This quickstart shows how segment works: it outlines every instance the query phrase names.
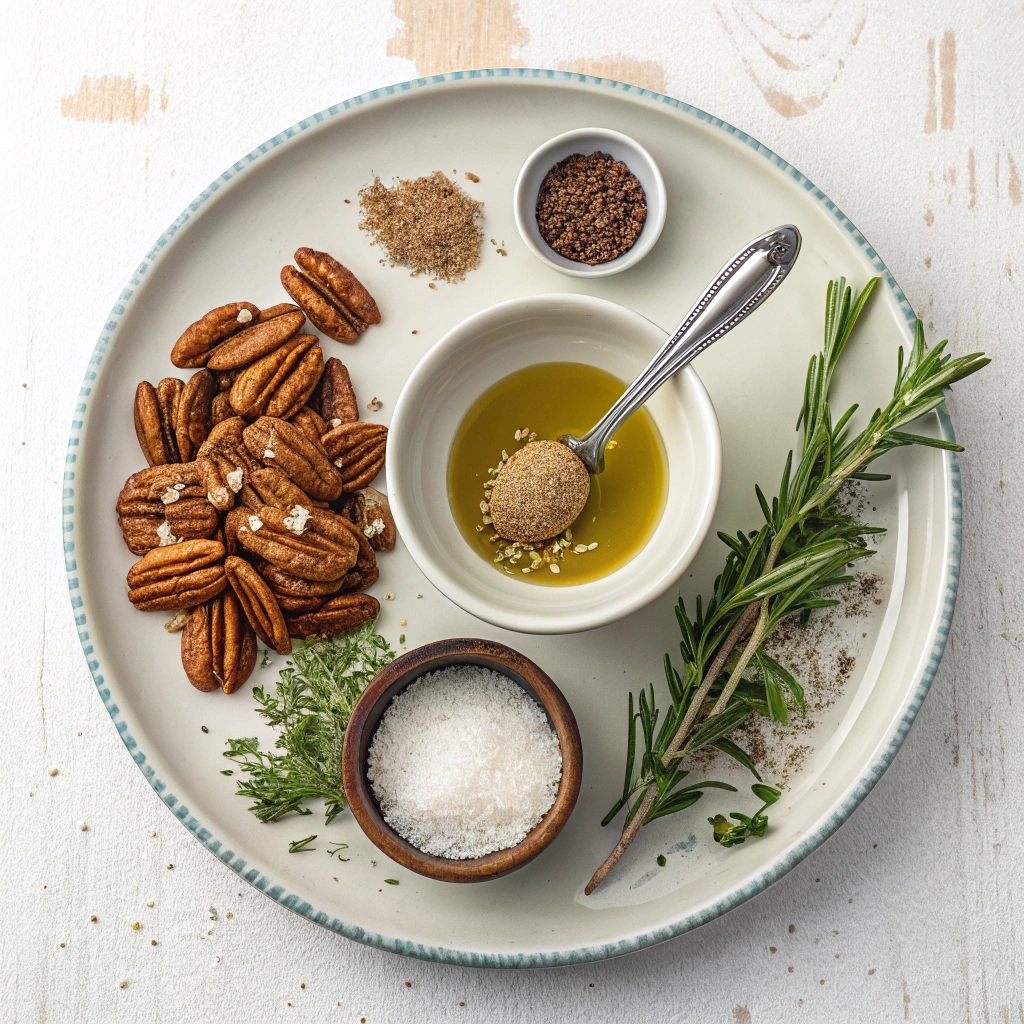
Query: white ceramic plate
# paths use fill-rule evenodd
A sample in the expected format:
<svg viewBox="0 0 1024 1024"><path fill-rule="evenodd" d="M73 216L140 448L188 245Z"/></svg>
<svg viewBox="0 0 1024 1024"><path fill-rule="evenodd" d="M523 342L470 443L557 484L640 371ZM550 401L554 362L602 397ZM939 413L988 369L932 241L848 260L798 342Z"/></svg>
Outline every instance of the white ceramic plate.
<svg viewBox="0 0 1024 1024"><path fill-rule="evenodd" d="M959 544L959 485L955 459L927 450L890 457L894 481L875 489L872 518L892 526L872 566L885 580L882 601L851 642L858 664L841 697L808 739L814 749L772 815L767 837L727 851L713 845L705 818L748 805L724 793L644 830L606 886L585 900L581 888L614 843L618 822L603 830L598 823L621 786L627 691L661 679L661 658L679 643L671 593L612 627L566 637L509 634L476 620L433 591L402 547L382 559L377 595L393 589L378 625L394 642L404 632L407 648L448 636L482 636L514 645L550 673L573 706L584 741L584 781L574 816L550 849L524 869L491 883L452 887L387 866L346 814L328 828L310 817L261 826L222 774L224 739L256 732L250 686L231 697L195 692L179 668L178 639L163 632L163 616L136 613L125 598L124 575L133 560L120 538L112 506L125 478L144 464L130 426L136 382L170 375L169 348L183 327L215 305L242 298L264 306L283 299L277 272L300 244L331 251L356 272L379 301L385 319L353 347L323 343L349 365L362 404L378 395L385 423L403 382L428 347L464 317L505 298L570 289L619 301L666 329L675 324L712 274L745 241L781 222L798 224L805 240L798 266L770 304L695 363L720 417L724 456L721 495L711 534L680 584L685 598L708 589L725 553L713 530L757 527L756 480L773 493L793 432L808 357L820 345L826 280L844 274L858 285L879 271L889 285L875 299L839 379L837 405L856 400L873 409L891 386L896 347L907 338L912 311L878 257L848 220L797 171L742 132L674 100L632 87L563 73L513 69L439 76L369 93L303 121L240 160L204 191L147 253L113 309L93 356L75 415L66 472L64 539L72 600L88 662L101 697L134 760L174 815L227 866L276 900L339 933L398 952L462 964L540 966L586 961L639 949L712 919L775 881L837 828L885 770L915 716L941 656L955 594ZM510 204L516 173L535 146L561 132L592 124L626 132L648 149L663 171L670 201L663 237L642 264L602 280L567 278L539 263L518 240ZM487 241L481 267L459 285L428 288L426 279L384 266L357 228L356 192L376 174L414 176L438 169L453 172L485 205ZM288 855L288 841L312 832L350 844L350 862L329 861L325 853ZM924 426L951 438L949 420L934 415ZM276 671L256 669L253 680L270 684ZM668 851L667 866L655 868L655 855Z"/></svg>

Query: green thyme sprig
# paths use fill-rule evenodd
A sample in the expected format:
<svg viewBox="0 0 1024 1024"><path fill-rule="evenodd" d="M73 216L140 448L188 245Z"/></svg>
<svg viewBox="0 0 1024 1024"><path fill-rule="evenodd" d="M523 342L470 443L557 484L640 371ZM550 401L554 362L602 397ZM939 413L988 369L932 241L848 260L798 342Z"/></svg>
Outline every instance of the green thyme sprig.
<svg viewBox="0 0 1024 1024"><path fill-rule="evenodd" d="M742 844L750 837L764 837L768 827L768 817L763 812L778 800L782 790L763 784L756 784L751 787L754 794L764 802L752 817L734 811L728 816L739 823L733 826L721 813L707 819L712 828L715 842L726 848Z"/></svg>
<svg viewBox="0 0 1024 1024"><path fill-rule="evenodd" d="M928 351L919 320L908 353L900 346L892 400L872 414L866 427L854 434L849 428L856 404L834 421L829 400L833 376L867 302L879 281L876 277L855 298L844 279L829 282L826 299L824 344L810 361L797 427L804 430L798 458L787 457L777 496L769 503L760 487L754 487L765 523L759 530L718 535L730 550L707 603L697 598L692 619L681 598L676 610L681 636L682 673L676 671L668 654L664 664L670 702L663 716L656 704L653 686L641 692L636 712L631 693L628 708L626 768L622 795L602 821L607 825L625 805L627 811L621 839L585 888L588 894L607 876L645 823L692 805L707 788L729 788L720 783L683 784L689 772L679 766L686 757L708 746L727 753L757 775L750 757L730 737L751 713L785 722L791 710L804 711L802 688L792 674L766 654L762 646L782 620L798 614L804 621L813 610L837 603L826 592L852 580L847 568L873 554L867 539L884 531L859 521L845 509L839 495L847 481L888 479L866 468L890 450L914 444L960 452L960 445L901 429L941 404L950 385L978 371L990 361L981 352L957 358L945 354L945 340ZM638 734L644 745L638 764L636 754Z"/></svg>
<svg viewBox="0 0 1024 1024"><path fill-rule="evenodd" d="M248 777L237 782L237 794L254 800L249 809L263 822L277 821L289 813L310 814L309 802L321 797L326 803L326 824L346 807L342 778L341 756L345 729L355 703L371 679L395 657L393 651L371 622L354 632L333 638L317 637L305 641L294 652L271 692L258 685L253 690L258 713L270 727L280 730L273 751L262 750L256 737L228 740L224 756L236 763Z"/></svg>

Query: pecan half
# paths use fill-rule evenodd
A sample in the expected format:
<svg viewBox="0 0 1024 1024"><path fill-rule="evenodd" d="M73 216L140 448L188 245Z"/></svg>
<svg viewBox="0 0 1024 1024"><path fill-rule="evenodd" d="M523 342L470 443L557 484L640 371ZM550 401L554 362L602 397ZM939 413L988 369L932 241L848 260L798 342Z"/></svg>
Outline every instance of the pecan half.
<svg viewBox="0 0 1024 1024"><path fill-rule="evenodd" d="M194 539L151 550L132 566L127 575L128 595L133 605L140 610L171 610L193 607L210 599L222 591L227 583L223 565L225 547L218 540Z"/></svg>
<svg viewBox="0 0 1024 1024"><path fill-rule="evenodd" d="M312 440L319 446L320 438L328 429L322 418L314 409L307 405L302 407L292 418L290 422L297 426Z"/></svg>
<svg viewBox="0 0 1024 1024"><path fill-rule="evenodd" d="M178 501L189 498L204 498L205 494L198 465L194 463L181 464L177 463L150 467L130 475L120 493L116 505L118 516L153 516L162 517L164 508Z"/></svg>
<svg viewBox="0 0 1024 1024"><path fill-rule="evenodd" d="M291 652L291 644L283 614L276 598L269 585L249 563L236 556L227 556L224 567L229 583L240 601L249 622L260 638L282 655Z"/></svg>
<svg viewBox="0 0 1024 1024"><path fill-rule="evenodd" d="M151 513L119 516L119 522L126 545L134 554L143 555L153 548L170 545L182 540L213 537L219 526L219 516L217 511L205 498L194 497L177 500L167 505L157 502L150 504Z"/></svg>
<svg viewBox="0 0 1024 1024"><path fill-rule="evenodd" d="M379 602L372 596L365 594L343 594L334 597L316 611L287 617L287 623L290 636L294 638L305 638L310 636L324 634L329 635L353 629L378 616L380 608Z"/></svg>
<svg viewBox="0 0 1024 1024"><path fill-rule="evenodd" d="M188 327L174 344L171 354L171 362L179 368L194 368L204 366L209 358L212 350L217 344L246 327L259 313L259 308L249 302L234 302L215 308Z"/></svg>
<svg viewBox="0 0 1024 1024"><path fill-rule="evenodd" d="M319 596L297 597L279 594L275 592L279 605L286 616L316 611L323 607L330 598L326 596Z"/></svg>
<svg viewBox="0 0 1024 1024"><path fill-rule="evenodd" d="M230 589L226 589L211 600L189 610L181 639L181 658L185 672L193 686L206 693L221 689L226 693L233 693L247 680L255 666L257 650L256 635L246 618L238 599Z"/></svg>
<svg viewBox="0 0 1024 1024"><path fill-rule="evenodd" d="M387 551L394 549L397 538L397 532L387 496L381 492L371 487L365 487L353 493L345 495L342 502L341 513L358 527L376 551Z"/></svg>
<svg viewBox="0 0 1024 1024"><path fill-rule="evenodd" d="M235 370L249 365L271 352L300 331L306 320L305 316L297 306L289 303L283 303L262 311L249 325L218 345L209 358L206 364L209 369L217 371Z"/></svg>
<svg viewBox="0 0 1024 1024"><path fill-rule="evenodd" d="M304 247L295 251L294 258L300 269L290 266L282 268L281 277L282 284L293 300L300 305L313 324L326 335L339 341L352 342L370 325L381 322L379 310L371 295L351 272L327 253Z"/></svg>
<svg viewBox="0 0 1024 1024"><path fill-rule="evenodd" d="M233 417L216 425L197 452L196 461L208 500L221 512L233 508L235 497L245 486L250 468L253 462L243 441L245 421L239 417Z"/></svg>
<svg viewBox="0 0 1024 1024"><path fill-rule="evenodd" d="M240 493L239 499L242 504L251 509L256 510L264 505L269 505L281 509L289 509L296 504L312 507L313 505L322 506L323 502L316 502L311 499L278 467L255 463L248 474L246 485Z"/></svg>
<svg viewBox="0 0 1024 1024"><path fill-rule="evenodd" d="M332 356L326 363L319 387L318 408L320 414L327 425L322 433L341 424L358 421L359 417L358 404L348 369L338 358Z"/></svg>
<svg viewBox="0 0 1024 1024"><path fill-rule="evenodd" d="M290 511L265 506L242 517L237 509L229 513L226 531L242 547L294 575L304 579L324 581L341 579L358 561L359 543L342 517L326 510L295 505Z"/></svg>
<svg viewBox="0 0 1024 1024"><path fill-rule="evenodd" d="M246 428L243 435L245 445L254 458L279 468L303 491L312 498L324 501L334 500L342 494L343 476L331 462L320 443L311 439L298 427L279 418L264 416Z"/></svg>
<svg viewBox="0 0 1024 1024"><path fill-rule="evenodd" d="M141 382L137 388L134 405L134 423L139 444L150 466L163 465L182 461L179 455L176 439L177 407L184 385L178 378L165 378L155 387L147 381Z"/></svg>
<svg viewBox="0 0 1024 1024"><path fill-rule="evenodd" d="M330 430L321 440L323 447L330 459L340 472L345 492L354 492L368 485L378 474L384 465L386 449L387 427L381 424L358 422L343 424Z"/></svg>
<svg viewBox="0 0 1024 1024"><path fill-rule="evenodd" d="M235 412L231 405L229 395L225 390L214 396L211 405L211 421L215 425L235 416Z"/></svg>
<svg viewBox="0 0 1024 1024"><path fill-rule="evenodd" d="M193 461L199 448L207 438L211 428L211 410L215 389L214 376L207 370L201 369L184 384L177 405L175 424L176 443L180 459L183 463Z"/></svg>
<svg viewBox="0 0 1024 1024"><path fill-rule="evenodd" d="M313 335L299 334L280 345L273 351L242 371L235 380L229 393L232 406L239 415L251 418L267 415L288 419L302 407L315 389L323 370L323 353L317 340Z"/></svg>
<svg viewBox="0 0 1024 1024"><path fill-rule="evenodd" d="M318 610L335 593L342 588L343 579L331 581L310 581L299 578L268 562L261 560L255 566L256 570L272 589L282 610L288 613L293 613Z"/></svg>
<svg viewBox="0 0 1024 1024"><path fill-rule="evenodd" d="M379 579L379 570L374 550L365 534L353 523L343 518L359 546L359 552L356 563L346 574L342 582L341 593L348 593L365 590Z"/></svg>

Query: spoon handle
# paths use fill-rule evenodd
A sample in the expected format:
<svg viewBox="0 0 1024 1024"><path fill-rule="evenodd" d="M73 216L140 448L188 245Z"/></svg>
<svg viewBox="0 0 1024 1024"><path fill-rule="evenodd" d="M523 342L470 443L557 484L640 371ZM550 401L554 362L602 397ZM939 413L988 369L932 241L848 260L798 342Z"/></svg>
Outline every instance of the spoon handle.
<svg viewBox="0 0 1024 1024"><path fill-rule="evenodd" d="M785 225L753 240L728 262L648 365L596 425L581 438L562 438L592 472L599 473L604 469L604 452L607 442L626 419L647 401L662 384L748 316L775 291L789 273L799 254L802 237L795 226Z"/></svg>

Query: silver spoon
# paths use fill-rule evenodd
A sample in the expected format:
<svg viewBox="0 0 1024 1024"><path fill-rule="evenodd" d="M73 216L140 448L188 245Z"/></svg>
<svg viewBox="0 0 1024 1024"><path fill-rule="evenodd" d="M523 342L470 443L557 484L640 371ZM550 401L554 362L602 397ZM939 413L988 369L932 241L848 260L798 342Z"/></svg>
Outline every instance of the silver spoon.
<svg viewBox="0 0 1024 1024"><path fill-rule="evenodd" d="M606 445L624 421L646 402L661 385L748 316L776 290L791 270L800 252L801 236L796 226L784 225L752 241L729 261L649 364L597 424L581 438L568 434L558 437L583 463L592 475L603 472Z"/></svg>

